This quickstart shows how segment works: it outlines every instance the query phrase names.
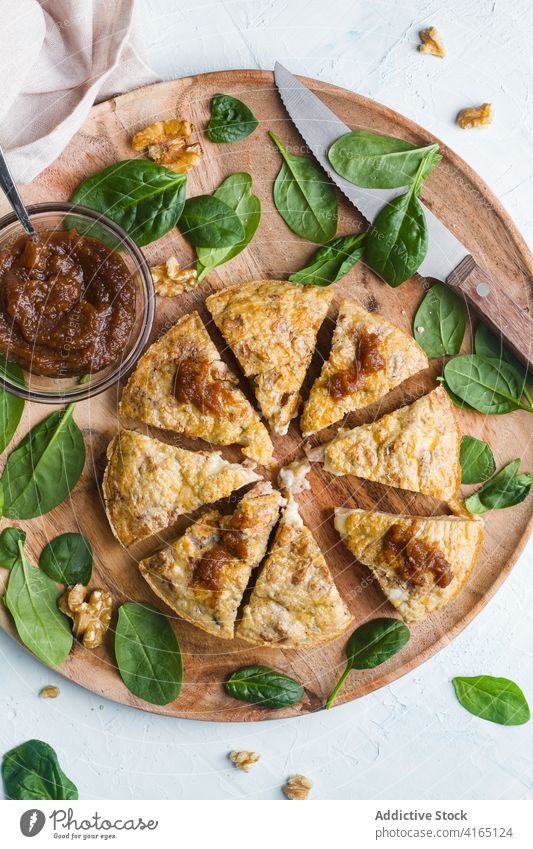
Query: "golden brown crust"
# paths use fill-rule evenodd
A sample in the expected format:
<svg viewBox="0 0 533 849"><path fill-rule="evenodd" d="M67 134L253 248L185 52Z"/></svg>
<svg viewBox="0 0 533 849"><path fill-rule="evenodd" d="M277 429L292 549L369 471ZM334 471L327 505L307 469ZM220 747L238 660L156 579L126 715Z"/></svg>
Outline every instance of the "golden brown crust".
<svg viewBox="0 0 533 849"><path fill-rule="evenodd" d="M368 406L381 398L409 377L428 367L428 359L416 341L393 324L377 314L368 312L352 300L342 300L339 306L339 313L333 337L330 357L324 364L320 375L314 383L304 409L300 424L301 431L304 436L314 433L342 419L346 413ZM383 359L385 366L368 375L360 388L344 397L334 397L331 393L331 387L334 376L353 365L356 359L358 340L363 331L375 335L378 341L377 350Z"/></svg>
<svg viewBox="0 0 533 849"><path fill-rule="evenodd" d="M150 425L195 437L220 445L240 444L245 455L264 465L270 463L273 449L269 436L257 413L238 387L238 379L222 361L197 312L184 316L143 355L123 391L120 406L120 415L145 422ZM216 390L219 401L218 409L210 409L201 399L196 403L178 400L175 391L175 382L181 363L196 362L203 366L209 390Z"/></svg>
<svg viewBox="0 0 533 849"><path fill-rule="evenodd" d="M217 511L209 511L187 529L184 535L160 552L140 562L139 566L141 573L156 594L161 598L182 618L213 635L232 640L237 611L252 571L260 562L264 556L270 534L278 518L281 496L267 482L259 482L243 497L232 516L223 515ZM216 551L224 550L225 538L234 532L238 526L239 542L238 556L228 551L216 576L217 584L210 583L204 586L198 578L199 567Z"/></svg>
<svg viewBox="0 0 533 849"><path fill-rule="evenodd" d="M459 458L461 438L453 405L445 389L439 387L411 404L401 408L369 424L360 426L339 435L326 447L324 457L324 469L335 475L352 475L410 491L419 492L447 501L455 501L460 485L461 475Z"/></svg>
<svg viewBox="0 0 533 849"><path fill-rule="evenodd" d="M300 390L315 348L317 332L325 317L333 295L331 290L276 280L261 280L235 286L212 295L206 301L207 306L224 337L236 356L246 376L253 378L256 396L264 415L275 432L285 434L290 421L297 413L300 400Z"/></svg>
<svg viewBox="0 0 533 849"><path fill-rule="evenodd" d="M300 648L314 646L333 640L350 626L352 617L337 589L325 560L309 529L305 527L299 515L296 502L291 499L285 509L268 557L258 577L249 602L243 612L243 618L237 628L237 636L249 642L261 645L278 645L287 648Z"/></svg>
<svg viewBox="0 0 533 849"><path fill-rule="evenodd" d="M108 462L103 481L103 492L107 515L114 534L126 546L167 527L181 515L193 511L203 504L210 503L229 495L235 490L258 479L258 475L239 464L228 463L216 452L193 452L167 444L130 430L122 429L111 442L107 451Z"/></svg>
<svg viewBox="0 0 533 849"><path fill-rule="evenodd" d="M455 516L420 517L400 516L376 511L372 512L356 509L337 509L335 513L335 526L346 545L359 562L371 568L386 596L407 622L418 622L434 611L439 609L454 599L467 582L478 557L483 537L483 522L478 519L467 519ZM454 578L445 586L438 586L438 577L429 572L415 583L402 579L402 554L398 555L398 563L386 555L386 536L392 527L398 527L407 537L417 540L439 552L449 565Z"/></svg>

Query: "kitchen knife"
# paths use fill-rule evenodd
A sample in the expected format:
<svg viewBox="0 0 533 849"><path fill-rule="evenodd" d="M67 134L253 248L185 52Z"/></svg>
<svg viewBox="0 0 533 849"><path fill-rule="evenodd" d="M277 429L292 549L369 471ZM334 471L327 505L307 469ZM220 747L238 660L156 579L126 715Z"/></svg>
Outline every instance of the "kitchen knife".
<svg viewBox="0 0 533 849"><path fill-rule="evenodd" d="M428 252L418 271L421 275L438 279L463 295L489 326L499 334L507 345L529 368L533 369L533 319L508 296L499 282L476 262L468 250L439 220L428 208L424 206L428 230ZM328 160L327 152L335 140L354 129L347 126L313 93L277 61L274 70L275 82L282 101L293 123L311 151L330 179L365 218L371 223L383 206L406 189L367 189L356 186L336 174Z"/></svg>

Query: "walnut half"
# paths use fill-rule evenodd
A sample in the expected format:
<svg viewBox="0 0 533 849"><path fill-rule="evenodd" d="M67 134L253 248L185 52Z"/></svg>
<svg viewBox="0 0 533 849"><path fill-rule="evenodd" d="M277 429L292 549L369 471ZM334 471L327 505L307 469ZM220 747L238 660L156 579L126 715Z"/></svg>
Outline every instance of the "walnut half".
<svg viewBox="0 0 533 849"><path fill-rule="evenodd" d="M492 105L489 103L484 103L479 107L472 107L461 110L458 114L457 119L457 123L461 128L465 129L488 126L492 121Z"/></svg>
<svg viewBox="0 0 533 849"><path fill-rule="evenodd" d="M313 785L312 781L300 774L290 777L282 789L286 797L291 800L306 800Z"/></svg>
<svg viewBox="0 0 533 849"><path fill-rule="evenodd" d="M441 58L446 56L446 52L440 35L435 27L431 26L426 29L419 32L419 34L422 42L418 48L421 53L433 55Z"/></svg>
<svg viewBox="0 0 533 849"><path fill-rule="evenodd" d="M188 121L176 119L171 119L167 121L158 121L148 126L133 136L131 144L135 151L145 151L150 159L178 173L186 172L196 165L202 155L202 149L198 143L188 144L187 142L193 130L193 125Z"/></svg>
<svg viewBox="0 0 533 849"><path fill-rule="evenodd" d="M249 772L252 766L259 761L260 757L259 753L248 751L230 751L229 757L235 767L245 772Z"/></svg>
<svg viewBox="0 0 533 849"><path fill-rule="evenodd" d="M165 263L152 267L151 271L156 292L159 296L166 297L172 297L194 288L197 284L197 273L195 269L182 269L176 257L172 255Z"/></svg>
<svg viewBox="0 0 533 849"><path fill-rule="evenodd" d="M73 631L76 638L80 639L86 648L95 648L102 645L104 637L110 623L113 601L110 593L101 589L95 589L87 596L87 588L80 583L67 589L60 598L58 602L59 609L73 620Z"/></svg>

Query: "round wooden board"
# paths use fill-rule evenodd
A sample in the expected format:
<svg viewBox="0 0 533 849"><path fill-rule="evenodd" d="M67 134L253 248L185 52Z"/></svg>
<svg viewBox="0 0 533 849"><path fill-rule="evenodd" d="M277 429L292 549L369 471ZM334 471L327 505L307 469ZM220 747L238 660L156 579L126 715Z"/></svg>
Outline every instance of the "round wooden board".
<svg viewBox="0 0 533 849"><path fill-rule="evenodd" d="M198 308L225 360L239 370L204 308L205 296L222 286L250 279L283 278L303 264L315 247L290 233L272 204L272 184L280 165L279 154L265 133L272 128L292 151L307 151L278 98L270 72L237 71L210 74L157 84L97 105L61 157L22 193L26 202L68 199L80 181L111 163L134 156L129 144L132 133L155 120L177 115L193 121L204 149L204 159L189 175L188 196L212 192L229 173L248 170L263 206L262 224L252 243L239 257L209 275L196 291L175 299L158 299L154 338L191 308ZM59 672L98 694L142 709L173 716L216 721L259 720L301 715L321 708L345 662L345 636L321 648L299 651L253 648L242 642L217 640L173 616L184 659L184 685L179 699L162 708L138 700L124 687L115 666L112 631L104 647L90 652L78 644ZM184 528L191 518L127 553L111 535L102 506L100 488L107 444L116 431L118 389L78 405L74 416L83 430L87 448L87 467L70 500L45 516L20 525L28 531L28 550L35 563L44 544L60 532L79 529L90 538L96 554L92 586L107 586L118 604L126 600L147 601L162 607L138 573L135 561ZM373 671L353 672L338 701L352 700L389 683L431 657L473 619L509 573L530 534L531 501L516 507L488 515L482 552L470 582L446 609L413 628L411 641L401 653ZM424 200L461 239L522 306L528 306L533 276L533 258L510 219L485 184L461 159L443 145L444 160L423 189ZM355 563L332 529L332 510L341 505L429 514L443 512L443 506L431 500L350 479L333 479L316 464L311 473L312 490L298 496L303 516L321 546L341 592L358 624L377 615L394 615L365 568ZM289 673L305 684L306 696L302 703L284 711L270 711L227 698L221 682L237 667L252 663L267 664ZM411 121L372 101L327 84L305 80L349 126L398 136L425 145L436 140ZM416 277L398 289L389 288L360 263L337 287L337 294L348 294L368 309L379 312L409 332L412 318L427 283ZM490 417L459 411L461 430L486 439L494 449L498 467L521 455L525 468L532 469L531 420L525 412ZM244 99L260 121L260 126L244 143L212 145L205 136L211 96L220 91ZM442 364L434 362L433 367L390 394L381 404L348 418L350 425L370 420L432 389ZM176 231L144 250L152 265L173 253L190 263L193 252ZM297 420L286 437L274 437L276 457L281 464L303 453ZM333 308L320 333L316 353L305 387L305 395L327 353L336 314ZM364 229L364 222L340 197L340 234ZM14 443L51 409L28 404ZM207 445L154 431L164 441L203 448ZM14 628L4 606L0 605L0 625L14 635ZM226 458L240 459L238 449L222 449Z"/></svg>

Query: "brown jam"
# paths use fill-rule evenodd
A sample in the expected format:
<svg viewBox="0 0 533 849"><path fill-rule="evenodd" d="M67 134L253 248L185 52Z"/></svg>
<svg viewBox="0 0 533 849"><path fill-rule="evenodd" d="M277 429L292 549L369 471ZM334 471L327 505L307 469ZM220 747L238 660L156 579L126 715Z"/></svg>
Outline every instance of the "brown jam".
<svg viewBox="0 0 533 849"><path fill-rule="evenodd" d="M355 361L348 367L333 374L329 382L329 393L334 400L339 400L361 389L369 375L385 368L386 364L384 357L379 349L379 338L377 334L363 329L359 335L356 348Z"/></svg>
<svg viewBox="0 0 533 849"><path fill-rule="evenodd" d="M174 384L174 394L179 403L191 403L201 411L207 410L216 415L222 415L224 411L224 405L230 394L224 387L222 380L210 380L210 371L211 365L209 361L190 357L179 361L176 372Z"/></svg>
<svg viewBox="0 0 533 849"><path fill-rule="evenodd" d="M387 562L396 569L401 579L408 583L421 586L425 583L428 574L433 576L438 587L444 588L450 584L454 577L451 565L445 558L437 546L412 537L399 524L393 524L383 537L383 553Z"/></svg>
<svg viewBox="0 0 533 849"><path fill-rule="evenodd" d="M55 377L84 374L98 371L116 361L125 349L135 318L135 290L131 275L123 259L98 240L80 235L74 230L46 232L18 238L11 246L0 252L0 349L8 358L38 374Z"/></svg>

